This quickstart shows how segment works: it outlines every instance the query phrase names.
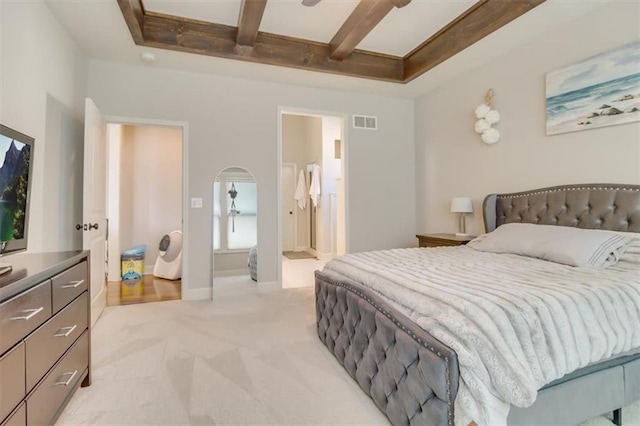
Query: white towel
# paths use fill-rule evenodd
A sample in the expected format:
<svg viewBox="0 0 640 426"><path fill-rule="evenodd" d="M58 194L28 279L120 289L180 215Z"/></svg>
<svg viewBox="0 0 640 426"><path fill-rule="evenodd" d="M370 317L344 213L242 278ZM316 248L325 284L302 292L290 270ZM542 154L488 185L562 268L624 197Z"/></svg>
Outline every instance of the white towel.
<svg viewBox="0 0 640 426"><path fill-rule="evenodd" d="M303 210L306 208L307 192L305 173L303 170L300 170L298 181L295 192L294 199L297 200L297 204L300 209Z"/></svg>
<svg viewBox="0 0 640 426"><path fill-rule="evenodd" d="M320 172L320 168L317 164L313 166L311 182L309 193L311 197L312 203L315 208L320 200L321 191L321 187L320 178L321 180Z"/></svg>

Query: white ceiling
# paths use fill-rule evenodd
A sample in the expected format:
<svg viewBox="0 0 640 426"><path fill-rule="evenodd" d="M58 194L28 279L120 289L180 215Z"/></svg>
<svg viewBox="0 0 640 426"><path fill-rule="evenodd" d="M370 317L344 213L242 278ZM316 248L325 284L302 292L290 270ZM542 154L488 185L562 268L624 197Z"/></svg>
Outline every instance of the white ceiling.
<svg viewBox="0 0 640 426"><path fill-rule="evenodd" d="M152 52L157 58L155 62L144 66L161 67L234 77L393 96L418 97L449 80L455 78L504 54L583 14L604 6L609 1L549 0L450 59L405 85L239 61L136 46L115 0L45 0L53 12L84 51L92 58L140 64L141 52ZM414 0L403 9L394 9L357 48L382 52L403 56L471 5L472 0ZM269 0L260 29L263 31L328 42L355 6L358 0L324 0L310 9L293 0ZM145 6L150 10L236 26L240 0L192 0L186 1L144 0Z"/></svg>

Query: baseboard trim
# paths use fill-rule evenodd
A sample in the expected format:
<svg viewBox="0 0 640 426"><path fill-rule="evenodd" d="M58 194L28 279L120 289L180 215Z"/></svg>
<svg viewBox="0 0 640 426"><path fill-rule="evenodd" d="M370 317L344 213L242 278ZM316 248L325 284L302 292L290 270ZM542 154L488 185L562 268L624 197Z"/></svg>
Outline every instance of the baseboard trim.
<svg viewBox="0 0 640 426"><path fill-rule="evenodd" d="M275 281L273 282L266 282L258 283L257 287L258 293L268 293L282 290L282 286L280 282Z"/></svg>
<svg viewBox="0 0 640 426"><path fill-rule="evenodd" d="M249 270L247 269L239 269L235 270L215 270L214 273L214 277L223 277L230 276L245 275L249 275Z"/></svg>
<svg viewBox="0 0 640 426"><path fill-rule="evenodd" d="M321 253L316 251L316 257L320 260L329 260L333 258L334 257L332 253Z"/></svg>
<svg viewBox="0 0 640 426"><path fill-rule="evenodd" d="M99 293L95 296L91 302L91 327L93 327L101 315L103 311L106 306L106 285L103 285Z"/></svg>
<svg viewBox="0 0 640 426"><path fill-rule="evenodd" d="M182 300L192 301L193 300L208 300L212 299L212 287L206 288L190 289L188 290L182 289Z"/></svg>
<svg viewBox="0 0 640 426"><path fill-rule="evenodd" d="M145 265L143 275L148 275L153 274L154 266L156 265Z"/></svg>

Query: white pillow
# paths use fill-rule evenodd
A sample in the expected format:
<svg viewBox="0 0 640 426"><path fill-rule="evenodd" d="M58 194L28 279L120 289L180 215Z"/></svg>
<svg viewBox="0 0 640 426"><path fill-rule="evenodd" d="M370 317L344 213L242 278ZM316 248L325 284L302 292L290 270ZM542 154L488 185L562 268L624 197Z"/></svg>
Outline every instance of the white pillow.
<svg viewBox="0 0 640 426"><path fill-rule="evenodd" d="M599 230L591 230L562 226L529 224L525 223L509 223L501 226L491 233L483 235L469 242L468 246L480 251L499 253L508 253L538 258L567 265L596 268L601 268L615 264L635 236L613 231Z"/></svg>
<svg viewBox="0 0 640 426"><path fill-rule="evenodd" d="M636 233L632 233L634 238L621 256L620 261L635 263L640 264L640 234Z"/></svg>

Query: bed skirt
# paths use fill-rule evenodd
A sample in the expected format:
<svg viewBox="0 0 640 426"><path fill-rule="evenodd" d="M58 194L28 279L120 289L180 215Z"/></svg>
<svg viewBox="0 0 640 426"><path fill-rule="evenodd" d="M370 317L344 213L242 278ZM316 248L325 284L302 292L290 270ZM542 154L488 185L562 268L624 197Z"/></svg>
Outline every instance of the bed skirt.
<svg viewBox="0 0 640 426"><path fill-rule="evenodd" d="M316 271L315 282L317 331L320 339L334 355L344 368L394 425L425 424L437 426L442 425L453 425L454 419L453 403L457 394L459 373L457 357L454 351L440 342L396 310L390 307L370 291L355 283L327 272Z"/></svg>

